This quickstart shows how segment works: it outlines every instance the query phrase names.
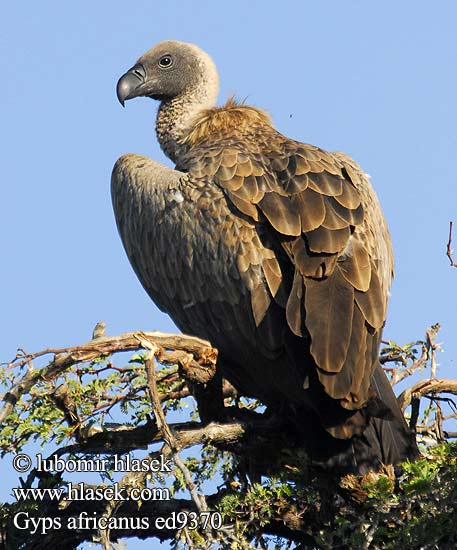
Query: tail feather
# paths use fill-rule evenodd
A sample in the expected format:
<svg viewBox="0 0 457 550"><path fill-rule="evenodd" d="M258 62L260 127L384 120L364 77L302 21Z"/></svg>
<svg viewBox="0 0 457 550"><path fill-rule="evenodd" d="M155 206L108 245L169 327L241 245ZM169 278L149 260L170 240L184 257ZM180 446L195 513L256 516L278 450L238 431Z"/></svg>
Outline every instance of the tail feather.
<svg viewBox="0 0 457 550"><path fill-rule="evenodd" d="M345 473L363 474L370 470L375 470L380 468L382 464L390 464L395 465L407 459L413 460L420 455L413 435L407 425L390 384L379 363L375 369L372 381L372 388L377 395L373 406L368 405L366 412L368 419L367 426L360 435L356 435L349 439L338 439L330 435L326 430L312 422L307 423L302 429L306 448L312 459L326 469L330 469Z"/></svg>
<svg viewBox="0 0 457 550"><path fill-rule="evenodd" d="M408 427L390 384L379 363L375 370L372 380L373 388L377 393L379 397L388 408L392 414L391 419L372 418L365 434L367 438L373 446L378 445L380 458L384 464L395 464L407 459L413 460L419 456L419 452L416 444L414 435Z"/></svg>

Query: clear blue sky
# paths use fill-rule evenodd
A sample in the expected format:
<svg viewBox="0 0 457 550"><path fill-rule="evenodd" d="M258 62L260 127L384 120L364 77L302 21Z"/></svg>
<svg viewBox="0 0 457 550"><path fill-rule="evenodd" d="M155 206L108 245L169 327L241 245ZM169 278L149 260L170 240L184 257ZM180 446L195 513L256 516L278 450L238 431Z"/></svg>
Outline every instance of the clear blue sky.
<svg viewBox="0 0 457 550"><path fill-rule="evenodd" d="M1 332L0 361L10 360L18 346L33 351L50 346L64 346L86 342L97 320L105 320L109 335L132 330L173 330L173 325L148 299L130 268L115 228L109 193L110 172L117 157L126 152L138 152L163 161L153 130L156 103L142 98L129 103L124 111L114 95L117 79L147 49L164 38L195 42L213 56L221 75L221 101L231 93L269 111L278 129L290 137L350 154L370 173L390 225L396 256L396 278L392 293L385 337L404 342L422 338L425 328L438 320L443 326L439 340L444 343L445 353L439 356L442 376L456 377L457 269L451 269L444 254L449 220L457 220L457 2L448 0L433 3L421 0L370 2L360 0L294 1L168 2L107 0L66 2L44 0L40 2L5 2L0 23L1 218L0 236L2 268L0 274ZM129 541L128 550L145 546ZM9 472L9 460L3 461L2 471ZM148 548L165 547L150 541Z"/></svg>

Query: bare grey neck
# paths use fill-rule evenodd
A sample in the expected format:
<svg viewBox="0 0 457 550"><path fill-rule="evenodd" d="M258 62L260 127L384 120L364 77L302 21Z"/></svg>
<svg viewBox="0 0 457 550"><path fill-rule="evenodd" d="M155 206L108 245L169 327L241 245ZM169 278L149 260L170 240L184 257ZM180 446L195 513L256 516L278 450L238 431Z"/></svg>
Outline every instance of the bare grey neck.
<svg viewBox="0 0 457 550"><path fill-rule="evenodd" d="M181 95L161 103L157 114L156 127L157 138L162 149L169 158L176 163L178 161L183 139L192 125L194 118L204 110L215 106L216 100L216 95L210 86L205 82Z"/></svg>
<svg viewBox="0 0 457 550"><path fill-rule="evenodd" d="M214 107L216 103L219 87L219 80L217 70L211 58L204 52L193 45L187 43L186 47L192 51L198 62L197 77L193 85L178 96L170 100L163 101L160 105L158 112L156 124L156 132L161 148L168 157L176 163L179 161L180 153L183 149L183 139L192 125L194 119L204 110Z"/></svg>

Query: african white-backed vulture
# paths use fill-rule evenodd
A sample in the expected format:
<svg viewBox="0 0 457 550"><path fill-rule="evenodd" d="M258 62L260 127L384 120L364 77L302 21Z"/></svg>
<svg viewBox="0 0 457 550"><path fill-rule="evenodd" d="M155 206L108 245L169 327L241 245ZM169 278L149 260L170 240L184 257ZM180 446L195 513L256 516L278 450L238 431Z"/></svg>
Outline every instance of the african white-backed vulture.
<svg viewBox="0 0 457 550"><path fill-rule="evenodd" d="M286 138L274 128L268 115L262 110L230 101L222 107L215 107L218 89L218 74L210 57L194 45L168 40L147 51L118 82L117 92L120 102L143 95L160 101L156 127L158 140L165 154L177 165L173 170L145 157L130 153L117 160L112 177L112 196L118 229L131 264L150 297L186 333L209 339L219 350L223 374L246 396L253 396L291 418L302 432L308 451L316 460L348 470L358 471L415 456L416 449L386 377L377 359L393 270L393 257L388 229L377 198L367 176L351 158Z"/></svg>

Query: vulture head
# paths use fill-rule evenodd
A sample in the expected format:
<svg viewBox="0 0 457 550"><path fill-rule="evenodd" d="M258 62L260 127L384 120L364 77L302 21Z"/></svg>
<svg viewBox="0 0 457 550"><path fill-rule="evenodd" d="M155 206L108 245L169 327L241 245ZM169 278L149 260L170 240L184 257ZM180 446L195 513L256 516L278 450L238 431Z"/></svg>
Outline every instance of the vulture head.
<svg viewBox="0 0 457 550"><path fill-rule="evenodd" d="M166 101L185 95L202 95L205 100L215 101L218 90L218 76L216 68L210 56L193 44L177 41L164 41L149 50L139 58L135 65L120 78L117 85L117 94L119 101L123 106L126 100L141 96L150 97L157 100Z"/></svg>
<svg viewBox="0 0 457 550"><path fill-rule="evenodd" d="M120 78L117 85L117 97L122 105L129 99L141 96L149 97L161 101L157 117L156 132L161 147L167 156L176 163L178 161L179 151L184 137L191 126L193 121L202 111L214 107L217 99L219 84L218 74L215 65L210 56L193 44L177 41L164 41L155 46L139 58L135 65Z"/></svg>

